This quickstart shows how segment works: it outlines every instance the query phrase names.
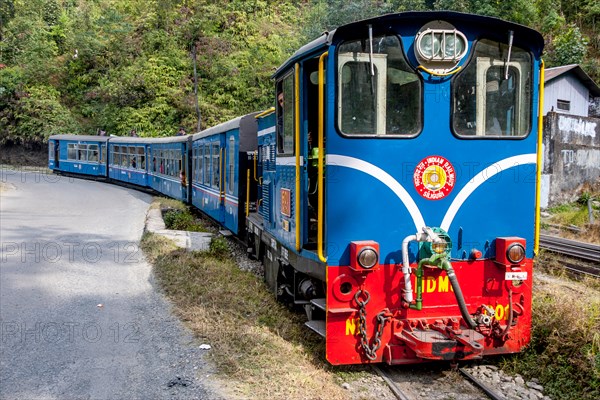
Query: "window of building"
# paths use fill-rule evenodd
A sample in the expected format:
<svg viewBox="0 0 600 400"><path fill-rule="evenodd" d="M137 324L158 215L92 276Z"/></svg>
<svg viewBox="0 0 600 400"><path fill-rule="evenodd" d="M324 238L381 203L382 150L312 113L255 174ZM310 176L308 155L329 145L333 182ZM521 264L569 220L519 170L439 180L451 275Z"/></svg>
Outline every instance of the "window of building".
<svg viewBox="0 0 600 400"><path fill-rule="evenodd" d="M557 109L559 110L566 111L570 111L570 101L557 99Z"/></svg>

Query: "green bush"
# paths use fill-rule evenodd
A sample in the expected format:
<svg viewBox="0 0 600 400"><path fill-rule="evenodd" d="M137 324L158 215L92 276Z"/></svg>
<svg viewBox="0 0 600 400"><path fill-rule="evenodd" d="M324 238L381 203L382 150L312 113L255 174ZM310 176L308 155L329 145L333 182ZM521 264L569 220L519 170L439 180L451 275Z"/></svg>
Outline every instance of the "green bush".
<svg viewBox="0 0 600 400"><path fill-rule="evenodd" d="M198 223L195 217L187 210L169 210L164 213L163 218L167 229L200 232L205 231L204 227Z"/></svg>
<svg viewBox="0 0 600 400"><path fill-rule="evenodd" d="M229 256L230 252L228 243L226 239L221 236L214 236L211 240L209 250L212 255L216 257L221 258Z"/></svg>

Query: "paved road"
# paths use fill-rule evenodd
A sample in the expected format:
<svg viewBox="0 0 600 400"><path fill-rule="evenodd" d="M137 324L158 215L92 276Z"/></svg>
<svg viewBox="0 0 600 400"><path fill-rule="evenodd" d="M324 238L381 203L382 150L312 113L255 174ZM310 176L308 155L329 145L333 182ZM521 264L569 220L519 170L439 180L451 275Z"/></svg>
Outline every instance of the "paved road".
<svg viewBox="0 0 600 400"><path fill-rule="evenodd" d="M0 399L95 399L218 398L198 376L206 377L210 372L195 341L171 314L169 306L154 285L150 267L138 249L145 215L152 197L139 192L102 183L35 173L18 172L2 169L0 175L0 242Z"/></svg>

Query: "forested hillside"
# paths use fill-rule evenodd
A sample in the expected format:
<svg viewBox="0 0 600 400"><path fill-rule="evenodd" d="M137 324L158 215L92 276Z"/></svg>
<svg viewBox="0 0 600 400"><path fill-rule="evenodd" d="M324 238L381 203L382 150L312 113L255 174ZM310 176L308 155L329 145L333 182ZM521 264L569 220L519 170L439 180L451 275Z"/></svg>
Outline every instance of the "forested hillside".
<svg viewBox="0 0 600 400"><path fill-rule="evenodd" d="M600 14L600 3L596 0L514 0L509 2L476 0L358 0L352 1L264 0L0 0L0 145L13 144L35 145L43 142L48 135L56 133L96 134L100 129L112 134L122 135L135 128L142 136L174 135L181 125L189 132L196 132L199 113L203 128L245 113L272 106L272 84L269 78L275 68L302 44L328 29L344 23L384 13L409 10L449 9L495 16L532 26L544 34L547 44L546 62L550 65L581 63L589 74L598 79L600 72L598 60L600 36L596 27ZM194 52L197 56L198 114L194 90Z"/></svg>

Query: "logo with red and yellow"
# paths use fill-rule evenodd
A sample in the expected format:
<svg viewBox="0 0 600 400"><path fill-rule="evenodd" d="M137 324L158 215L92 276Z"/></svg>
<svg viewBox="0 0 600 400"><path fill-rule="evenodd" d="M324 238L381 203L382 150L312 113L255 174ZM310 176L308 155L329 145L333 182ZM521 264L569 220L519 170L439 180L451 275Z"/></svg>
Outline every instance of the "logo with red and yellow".
<svg viewBox="0 0 600 400"><path fill-rule="evenodd" d="M421 161L415 169L413 176L414 185L418 193L427 200L440 200L447 196L452 190L455 184L456 175L454 167L448 160L441 156L428 156Z"/></svg>

